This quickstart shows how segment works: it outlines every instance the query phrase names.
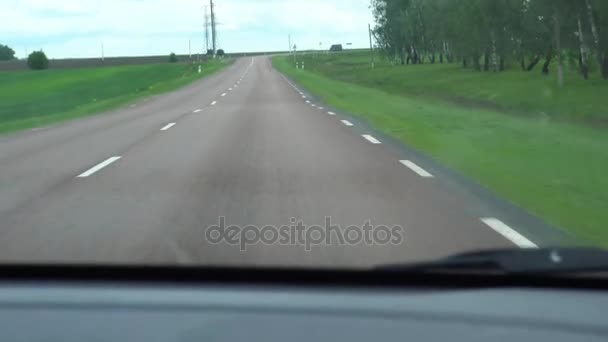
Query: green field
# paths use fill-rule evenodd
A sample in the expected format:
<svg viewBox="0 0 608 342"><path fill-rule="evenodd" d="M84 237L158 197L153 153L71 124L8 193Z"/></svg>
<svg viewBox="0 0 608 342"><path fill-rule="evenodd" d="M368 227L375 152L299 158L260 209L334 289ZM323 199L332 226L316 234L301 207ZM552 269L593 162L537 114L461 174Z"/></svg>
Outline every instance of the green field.
<svg viewBox="0 0 608 342"><path fill-rule="evenodd" d="M275 66L330 106L349 112L381 131L400 140L477 181L502 197L508 199L553 224L568 230L585 242L608 246L608 180L605 176L608 166L608 131L591 123L608 117L608 83L596 79L586 82L577 79L578 75L568 74L566 88L558 90L552 76L546 78L539 73L526 73L515 70L502 73L478 73L452 65L392 66L385 62L370 70L369 57L363 54L342 53L330 55L324 54L304 56L306 71L296 70L291 59L286 57L274 57Z"/></svg>
<svg viewBox="0 0 608 342"><path fill-rule="evenodd" d="M198 74L197 66L176 63L98 68L34 71L0 72L0 93L2 97L0 104L0 132L8 132L41 126L56 122L84 116L111 109L135 101L139 98L153 95L173 90L214 72L229 64L231 60L213 61L205 63L202 74Z"/></svg>

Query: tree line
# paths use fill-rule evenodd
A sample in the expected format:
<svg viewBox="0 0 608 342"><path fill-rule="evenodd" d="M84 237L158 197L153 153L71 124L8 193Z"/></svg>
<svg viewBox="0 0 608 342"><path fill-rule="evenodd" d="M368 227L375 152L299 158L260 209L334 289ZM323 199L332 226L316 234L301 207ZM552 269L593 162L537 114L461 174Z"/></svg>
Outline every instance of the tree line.
<svg viewBox="0 0 608 342"><path fill-rule="evenodd" d="M557 65L558 83L563 86L565 64L569 62L576 66L582 77L588 78L591 71L599 70L604 79L608 80L608 0L371 0L371 6L376 24L373 32L378 46L393 62L403 64L442 63L461 63L464 68L471 68L477 71L489 71L500 72L511 66L516 66L529 73L540 67L542 74L549 74L551 66Z"/></svg>

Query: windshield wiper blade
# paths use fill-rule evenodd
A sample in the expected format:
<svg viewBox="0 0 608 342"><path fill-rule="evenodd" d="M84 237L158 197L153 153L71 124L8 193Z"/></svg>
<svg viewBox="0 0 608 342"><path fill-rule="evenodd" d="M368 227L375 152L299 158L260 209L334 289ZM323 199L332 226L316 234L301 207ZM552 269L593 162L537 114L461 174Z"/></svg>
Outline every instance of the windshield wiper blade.
<svg viewBox="0 0 608 342"><path fill-rule="evenodd" d="M393 265L380 265L376 270L402 272L487 272L503 274L538 274L549 275L602 272L608 271L608 251L596 248L542 248L540 249L517 249L484 251L461 254L429 263Z"/></svg>

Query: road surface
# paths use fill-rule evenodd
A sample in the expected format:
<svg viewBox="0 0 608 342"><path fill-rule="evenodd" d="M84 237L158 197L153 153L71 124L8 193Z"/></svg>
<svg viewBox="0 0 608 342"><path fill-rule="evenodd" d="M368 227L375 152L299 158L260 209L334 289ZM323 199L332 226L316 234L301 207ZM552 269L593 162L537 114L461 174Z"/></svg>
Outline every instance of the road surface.
<svg viewBox="0 0 608 342"><path fill-rule="evenodd" d="M0 137L0 262L115 263L356 267L387 263L429 260L459 252L489 248L533 246L531 242L497 218L478 216L467 197L447 187L425 168L391 149L377 136L314 100L272 68L268 57L242 58L225 70L173 93L156 97L116 111L45 128ZM403 240L396 243L370 243L351 236L352 243L331 238L330 244L313 245L307 251L302 240L279 243L253 243L245 247L209 240L206 229L218 223L223 216L227 225L281 226L300 221L306 226L325 224L326 217L343 229L352 225L360 227L369 221L372 226L403 227Z"/></svg>

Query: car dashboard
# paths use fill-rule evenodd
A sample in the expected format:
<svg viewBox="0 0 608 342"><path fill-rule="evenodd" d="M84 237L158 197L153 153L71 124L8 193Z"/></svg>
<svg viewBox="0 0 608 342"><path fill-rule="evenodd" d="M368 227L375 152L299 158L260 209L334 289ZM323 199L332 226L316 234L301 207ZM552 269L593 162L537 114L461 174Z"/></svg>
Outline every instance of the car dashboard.
<svg viewBox="0 0 608 342"><path fill-rule="evenodd" d="M350 286L335 284L331 286L270 282L179 282L105 281L29 280L25 279L9 281L5 279L0 286L0 336L7 341L157 341L161 342L212 341L223 342L246 341L282 342L287 341L346 341L350 342L389 341L464 341L608 341L608 293L597 290L534 288L506 286L476 287L425 286L421 284L414 286Z"/></svg>

